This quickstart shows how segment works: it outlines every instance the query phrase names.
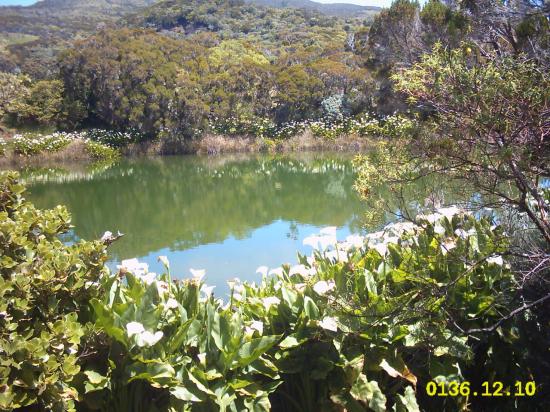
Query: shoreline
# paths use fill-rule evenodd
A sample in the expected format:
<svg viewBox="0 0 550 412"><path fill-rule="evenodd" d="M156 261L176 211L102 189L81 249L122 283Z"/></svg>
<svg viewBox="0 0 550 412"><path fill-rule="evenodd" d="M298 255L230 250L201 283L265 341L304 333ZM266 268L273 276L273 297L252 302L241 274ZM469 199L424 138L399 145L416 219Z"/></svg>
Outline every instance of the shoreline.
<svg viewBox="0 0 550 412"><path fill-rule="evenodd" d="M209 134L195 140L180 142L172 142L150 141L139 143L134 143L119 149L122 158L180 155L200 155L213 156L225 154L250 153L280 153L328 151L339 152L351 152L355 153L366 150L374 144L374 139L370 137L362 137L355 135L344 135L332 140L315 137L310 131L306 131L289 139L281 141L276 141L245 136L233 136ZM60 163L70 162L89 163L98 162L86 150L84 141L73 141L66 147L58 151L52 152L43 151L37 154L25 156L11 152L0 156L0 169L16 168L34 166L45 166Z"/></svg>

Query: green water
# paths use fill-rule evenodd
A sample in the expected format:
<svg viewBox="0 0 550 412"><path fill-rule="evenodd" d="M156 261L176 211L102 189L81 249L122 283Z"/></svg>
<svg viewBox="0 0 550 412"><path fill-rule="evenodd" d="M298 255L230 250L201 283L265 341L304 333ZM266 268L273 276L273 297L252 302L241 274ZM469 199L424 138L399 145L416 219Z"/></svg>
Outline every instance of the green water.
<svg viewBox="0 0 550 412"><path fill-rule="evenodd" d="M222 298L228 291L227 280L236 277L251 281L261 280L255 269L263 265L274 269L284 263L297 263L297 253L311 254L311 247L302 245L303 239L327 226L336 226L338 238L343 240L347 235L380 229L385 223L396 218L393 213L383 213L377 224L365 225L365 211L378 209L361 201L352 187L356 176L351 163L352 155L316 153L289 155L248 155L211 157L185 156L124 160L116 164L103 166L67 165L55 168L23 171L22 177L29 188L29 197L39 208L49 208L59 204L66 205L72 214L75 227L64 239L68 242L84 239L97 239L106 231L125 233L123 237L110 247L110 267L114 269L121 260L136 257L149 264L150 270L158 273L163 270L157 256L165 255L170 259L173 277L190 277L190 268L207 270L206 283L216 286L215 293ZM403 204L410 211L439 204L454 203L457 198L447 180L430 179L418 180L404 188L405 203L395 203L389 209L398 214ZM387 190L381 192L383 199L390 199L396 195ZM458 192L467 193L463 184L458 186Z"/></svg>
<svg viewBox="0 0 550 412"><path fill-rule="evenodd" d="M72 214L75 228L67 237L67 241L98 238L106 231L120 231L126 235L110 247L111 267L123 259L136 257L148 263L151 271L162 271L157 256L168 255L174 275L179 278L190 276L189 269L206 269L208 284L215 285L217 294L222 297L227 291L226 280L235 277L252 281L261 279L255 272L258 266L278 267L282 263L296 263L296 252L311 253L311 248L302 244L303 239L327 226L338 226L338 238L344 239L347 234L361 232L364 206L352 188L355 176L350 155L318 154L303 154L295 156L243 156L209 157L188 156L125 160L111 167L95 169L76 168L44 170L26 175L31 199L38 207L45 208L64 203Z"/></svg>

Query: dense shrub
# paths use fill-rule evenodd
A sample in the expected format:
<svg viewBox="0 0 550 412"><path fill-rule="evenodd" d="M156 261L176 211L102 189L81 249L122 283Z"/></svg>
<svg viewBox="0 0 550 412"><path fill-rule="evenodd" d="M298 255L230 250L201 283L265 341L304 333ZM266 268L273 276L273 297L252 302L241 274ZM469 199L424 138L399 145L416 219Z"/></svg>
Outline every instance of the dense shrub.
<svg viewBox="0 0 550 412"><path fill-rule="evenodd" d="M114 160L119 158L120 154L118 150L111 147L107 145L89 140L85 140L85 146L86 150L92 159L99 160Z"/></svg>
<svg viewBox="0 0 550 412"><path fill-rule="evenodd" d="M75 376L79 373L81 360L87 350L83 345L83 336L89 335L92 318L88 304L92 298L101 294L98 281L108 270L103 266L106 259L105 246L99 242L88 242L82 241L70 246L65 245L58 237L70 229L70 216L64 207L59 206L51 210L37 210L22 197L24 189L17 181L14 173L1 173L0 178L0 410L10 410L29 405L37 405L43 410L72 410L79 394L74 387Z"/></svg>
<svg viewBox="0 0 550 412"><path fill-rule="evenodd" d="M49 135L35 134L36 133L19 134L15 135L6 145L6 147L10 147L16 154L27 156L39 154L44 151L49 152L55 152L64 148L80 135L73 133L56 132Z"/></svg>
<svg viewBox="0 0 550 412"><path fill-rule="evenodd" d="M393 138L413 135L416 128L416 121L402 114L380 117L369 114L364 114L356 117L342 117L336 120L331 117L324 117L317 120L308 120L297 122L289 122L278 126L266 118L234 117L223 119L215 118L209 123L209 127L213 132L226 135L249 136L260 138L287 139L300 134L309 129L315 137L330 140L346 134L350 135Z"/></svg>
<svg viewBox="0 0 550 412"><path fill-rule="evenodd" d="M59 151L65 148L71 143L75 141L82 141L89 156L96 160L116 160L120 155L118 148L139 140L139 135L121 132L92 129L92 130L77 132L55 132L47 135L32 133L18 134L14 135L12 139L6 140L0 140L0 156L5 154L10 150L16 154L24 156L33 156L44 152L51 153Z"/></svg>

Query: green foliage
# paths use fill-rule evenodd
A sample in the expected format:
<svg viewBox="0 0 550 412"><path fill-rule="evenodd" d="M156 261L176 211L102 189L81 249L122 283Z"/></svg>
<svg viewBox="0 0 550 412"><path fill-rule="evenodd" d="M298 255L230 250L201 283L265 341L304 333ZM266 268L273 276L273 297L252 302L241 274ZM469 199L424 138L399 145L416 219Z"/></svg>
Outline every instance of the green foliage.
<svg viewBox="0 0 550 412"><path fill-rule="evenodd" d="M93 141L89 140L85 140L85 149L92 159L99 160L108 160L110 161L118 159L120 156L120 152L116 149L108 145Z"/></svg>
<svg viewBox="0 0 550 412"><path fill-rule="evenodd" d="M483 342L503 356L472 368L470 364L476 353L477 345L472 346L466 331L491 325L509 305L515 287L511 272L500 256L507 246L506 238L486 220L479 221L446 208L435 215L419 216L420 226L399 223L364 238L351 239L327 251L320 250L311 258L302 257L300 266L278 268L258 286L231 281L231 299L226 305L214 299L200 280L203 274L196 272L194 280L172 283L168 262L161 257L167 270L159 277L149 273L147 267L136 260L122 261L121 276L104 277L104 289L110 291L104 298L92 301L98 325L110 339L110 358L93 364L84 372L89 378L84 399L101 400L106 409L135 409L139 404L145 411L153 401L157 409L180 408L194 410L268 410L272 406L288 410L305 410L337 407L385 410L393 405L409 405L410 410L419 410L413 389L432 379L447 381L470 379L469 373L509 368L520 353L513 349L514 339L506 327L499 336L482 337ZM335 243L335 237L326 233L308 242L325 244ZM424 406L437 407L437 400L423 398ZM467 403L467 398L457 398L458 405Z"/></svg>
<svg viewBox="0 0 550 412"><path fill-rule="evenodd" d="M97 143L117 149L130 145L130 144L139 142L145 138L136 131L123 132L112 130L94 129L90 129L85 131L85 138Z"/></svg>
<svg viewBox="0 0 550 412"><path fill-rule="evenodd" d="M29 92L28 87L30 80L27 76L21 75L16 75L8 73L0 72L0 122L5 114L11 110L13 103L21 100L28 96Z"/></svg>
<svg viewBox="0 0 550 412"><path fill-rule="evenodd" d="M80 371L79 358L83 353L83 336L90 333L90 313L87 306L90 299L101 294L97 281L106 271L104 264L106 258L104 246L97 242L80 242L71 246L64 245L58 237L70 229L70 218L65 208L59 206L55 209L42 211L36 209L22 197L24 189L17 181L17 175L4 171L0 177L0 410L10 410L30 405L38 405L44 410L73 410L78 394L74 387L74 378Z"/></svg>
<svg viewBox="0 0 550 412"><path fill-rule="evenodd" d="M63 83L59 80L42 80L31 84L27 92L24 96L14 100L10 106L8 113L14 123L19 124L58 125L62 123L66 116L63 107Z"/></svg>
<svg viewBox="0 0 550 412"><path fill-rule="evenodd" d="M97 365L98 371L90 370L84 371L91 379L86 385L86 398L105 399L103 407L112 410L152 410L166 410L170 407L180 410L269 410L268 396L277 386L276 382L261 376L266 373L276 375L272 365L261 356L280 340L280 336L245 333L245 320L240 312L222 308L220 303L212 297L205 297L199 280L171 283L169 270L156 280L145 272L139 273L138 264L129 262L123 264L126 282L115 276L104 280L110 292L103 300L91 300L98 324L112 341L108 365ZM156 395L148 399L136 387Z"/></svg>
<svg viewBox="0 0 550 412"><path fill-rule="evenodd" d="M421 161L428 160L447 170L450 175L462 177L476 183L483 192L497 195L507 203L526 211L547 242L550 243L550 223L547 218L550 207L542 198L538 187L540 178L548 176L547 162L550 151L547 135L550 130L546 119L550 104L550 76L537 63L523 56L516 57L487 54L483 57L476 56L479 50L465 43L461 49L448 50L437 44L431 55L425 55L418 64L393 76L397 89L408 95L410 103L419 103L432 109L434 113L424 125L424 132L416 143L421 149ZM498 187L504 184L513 185L517 190L516 194L507 195Z"/></svg>
<svg viewBox="0 0 550 412"><path fill-rule="evenodd" d="M382 137L396 139L408 137L416 133L417 125L413 120L403 115L393 115L380 118L367 114L363 114L355 118L349 117L341 117L327 116L315 121L308 120L304 121L284 123L278 126L267 119L260 118L234 117L223 119L214 119L209 123L209 127L212 132L229 135L252 136L257 138L278 140L291 138L309 130L316 138L332 140L345 135L353 135L369 137Z"/></svg>
<svg viewBox="0 0 550 412"><path fill-rule="evenodd" d="M66 107L70 124L90 124L124 132L132 129L149 138L157 136L170 140L194 137L204 132L209 119L216 118L231 124L231 118L263 119L276 124L317 117L321 114L321 103L326 97L344 93L343 100L350 103L344 110L356 115L369 92L364 80L367 75L353 54L344 50L345 33L340 20L303 16L303 11L262 9L231 2L198 2L190 4L175 1L156 6L128 19L132 26L157 27L166 35L139 29L105 30L86 40L78 42L60 58L61 76L66 92ZM242 15L248 15L259 25L254 31L241 32Z"/></svg>
<svg viewBox="0 0 550 412"><path fill-rule="evenodd" d="M52 153L61 150L70 144L73 140L78 138L79 136L73 133L57 132L47 135L32 133L20 134L14 135L12 139L5 143L6 149L11 149L16 154L27 156L36 155L44 151Z"/></svg>

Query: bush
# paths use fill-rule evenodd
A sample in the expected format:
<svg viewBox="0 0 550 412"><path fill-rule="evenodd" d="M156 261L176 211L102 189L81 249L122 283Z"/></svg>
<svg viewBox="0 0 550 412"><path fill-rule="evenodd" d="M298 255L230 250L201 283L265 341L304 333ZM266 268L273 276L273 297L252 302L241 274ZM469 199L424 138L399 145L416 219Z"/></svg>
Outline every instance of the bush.
<svg viewBox="0 0 550 412"><path fill-rule="evenodd" d="M392 138L412 135L416 129L416 122L405 115L399 114L378 118L368 114L364 114L356 118L328 115L315 121L311 120L285 123L278 126L274 124L269 120L260 118L232 117L225 119L215 119L209 123L210 129L216 133L230 135L252 136L256 138L288 139L297 135L309 129L315 137L329 140L333 140L342 135L353 134L360 136L367 136L388 137Z"/></svg>
<svg viewBox="0 0 550 412"><path fill-rule="evenodd" d="M73 410L78 394L73 385L74 379L80 370L79 359L84 355L83 336L89 332L91 316L88 306L89 300L101 294L97 280L108 270L103 266L106 260L105 247L99 242L80 242L71 246L63 245L58 236L70 230L70 217L65 208L60 206L54 209L42 211L36 209L22 197L24 189L18 182L16 174L3 172L0 177L0 410L10 410L30 405L38 405L44 410Z"/></svg>
<svg viewBox="0 0 550 412"><path fill-rule="evenodd" d="M85 143L86 150L91 157L96 160L114 160L118 159L120 155L119 151L107 145L89 140L86 140Z"/></svg>
<svg viewBox="0 0 550 412"><path fill-rule="evenodd" d="M114 148L119 148L127 146L130 144L135 143L142 141L145 138L136 131L124 132L113 130L91 129L85 132L87 138L94 142L100 143L107 146Z"/></svg>
<svg viewBox="0 0 550 412"><path fill-rule="evenodd" d="M76 133L55 132L55 133L49 135L35 134L31 133L27 134L16 134L9 142L9 146L13 149L14 153L25 156L29 156L38 154L44 151L51 152L59 151L68 146L71 142L80 136Z"/></svg>

